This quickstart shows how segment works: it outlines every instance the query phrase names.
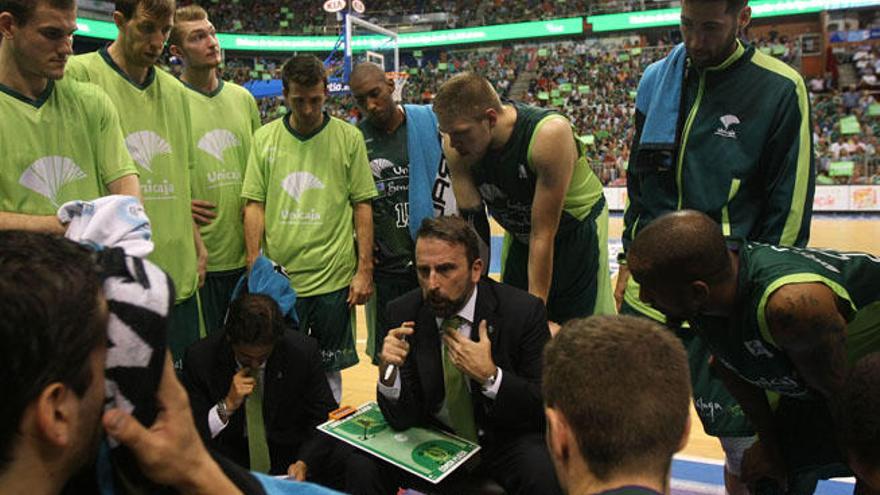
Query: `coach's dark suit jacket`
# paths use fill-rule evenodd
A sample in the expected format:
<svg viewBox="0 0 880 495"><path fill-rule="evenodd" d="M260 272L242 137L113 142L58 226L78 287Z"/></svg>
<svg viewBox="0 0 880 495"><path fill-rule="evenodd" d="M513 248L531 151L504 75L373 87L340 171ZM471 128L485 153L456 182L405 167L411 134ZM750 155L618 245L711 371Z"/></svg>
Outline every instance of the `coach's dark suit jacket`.
<svg viewBox="0 0 880 495"><path fill-rule="evenodd" d="M271 461L271 474L286 474L289 465L298 460L305 461L311 472L324 461L332 447L330 438L316 430L317 425L326 421L329 413L337 407L322 367L317 343L307 336L288 330L272 351L265 368L263 404L264 420ZM226 396L237 368L232 349L222 332L217 332L191 346L184 356L183 381L189 395L196 425L206 444L242 466L249 467L249 452L245 433L246 425L244 403L231 417L229 423L215 438L211 438L208 422L208 412L222 398Z"/></svg>
<svg viewBox="0 0 880 495"><path fill-rule="evenodd" d="M481 384L471 380L470 385L476 423L484 433L478 441L485 448L525 433L544 433L544 417L541 387L542 353L544 345L550 338L545 308L541 300L519 289L486 279L479 282L471 338L477 341L479 334L479 322L485 318L489 327L489 336L494 363L504 371L497 397L493 401L482 394ZM440 425L435 418L445 396L441 356L441 340L435 317L423 303L421 289L416 289L389 303L387 311L390 328L396 328L406 321L415 321L415 332L409 339L410 351L400 371L402 393L396 402L386 398L381 393L377 394L380 406L390 425L397 430L414 426Z"/></svg>

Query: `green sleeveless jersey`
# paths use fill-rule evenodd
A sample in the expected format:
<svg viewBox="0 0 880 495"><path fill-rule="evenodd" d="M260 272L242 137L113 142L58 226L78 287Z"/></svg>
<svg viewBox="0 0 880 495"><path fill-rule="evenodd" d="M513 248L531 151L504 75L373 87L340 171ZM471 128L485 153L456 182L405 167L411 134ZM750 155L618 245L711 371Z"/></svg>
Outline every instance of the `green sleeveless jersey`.
<svg viewBox="0 0 880 495"><path fill-rule="evenodd" d="M193 239L193 224L191 214L191 189L190 176L195 157L188 90L171 75L152 67L143 86L134 82L113 61L105 47L99 51L75 56L68 61L65 76L96 84L107 93L119 113L122 130L128 150L138 167L142 195L146 212L151 221L155 249L148 258L167 272L174 280L177 303L189 298L196 292L198 281L196 252Z"/></svg>
<svg viewBox="0 0 880 495"><path fill-rule="evenodd" d="M405 121L391 134L375 127L368 120L364 120L358 126L364 136L373 177L379 195L372 201L374 225L374 275L382 277L409 276L413 274L414 243L409 232L409 167L407 133L407 126Z"/></svg>
<svg viewBox="0 0 880 495"><path fill-rule="evenodd" d="M497 222L518 241L528 244L531 227L531 208L538 179L532 161L532 148L538 132L543 124L552 119L567 119L556 111L530 106L516 102L504 102L515 106L517 117L512 134L506 145L501 150L489 150L484 158L472 168L473 179L490 212ZM565 198L558 231L564 232L574 228L586 217L593 205L603 197L603 189L601 183L589 167L582 142L574 138L579 154Z"/></svg>
<svg viewBox="0 0 880 495"><path fill-rule="evenodd" d="M216 90L208 95L184 83L190 92L196 160L192 176L192 198L214 202L217 216L211 224L200 226L200 231L208 253L207 271L225 271L245 266L245 249L242 216L242 210L245 201L241 197L241 189L250 149L253 134L260 126L260 116L253 96L241 86L221 80Z"/></svg>
<svg viewBox="0 0 880 495"><path fill-rule="evenodd" d="M815 397L786 355L778 348L769 331L765 310L767 302L772 293L787 284L806 283L821 283L831 288L849 310L846 315L846 350L850 365L866 354L880 350L880 258L864 253L850 253L825 250L776 246L749 242L741 245L739 251L738 292L732 318L698 317L691 322L708 344L715 356L745 380L761 388L796 398Z"/></svg>
<svg viewBox="0 0 880 495"><path fill-rule="evenodd" d="M108 193L106 185L127 175L137 174L137 170L126 149L120 128L118 114L106 94L97 86L65 78L56 82L50 80L43 94L36 101L0 84L0 148L3 154L2 174L0 174L0 211L37 215L54 215L63 203L73 200L93 200Z"/></svg>

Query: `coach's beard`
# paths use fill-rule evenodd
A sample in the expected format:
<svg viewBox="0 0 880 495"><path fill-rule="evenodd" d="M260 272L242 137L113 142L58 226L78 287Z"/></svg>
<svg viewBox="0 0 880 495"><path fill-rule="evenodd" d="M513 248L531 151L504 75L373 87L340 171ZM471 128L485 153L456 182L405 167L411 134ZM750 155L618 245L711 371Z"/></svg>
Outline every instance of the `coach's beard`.
<svg viewBox="0 0 880 495"><path fill-rule="evenodd" d="M462 309L471 295L472 290L464 293L460 298L452 299L444 296L437 291L428 291L425 296L425 300L434 316L440 318L447 318L456 314Z"/></svg>

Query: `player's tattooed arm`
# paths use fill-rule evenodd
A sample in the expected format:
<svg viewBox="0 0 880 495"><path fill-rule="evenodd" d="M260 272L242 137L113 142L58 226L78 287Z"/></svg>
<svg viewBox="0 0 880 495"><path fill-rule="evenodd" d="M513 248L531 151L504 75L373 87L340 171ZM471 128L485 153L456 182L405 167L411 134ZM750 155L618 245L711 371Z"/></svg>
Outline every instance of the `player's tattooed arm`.
<svg viewBox="0 0 880 495"><path fill-rule="evenodd" d="M846 320L841 311L841 304L835 293L826 285L818 283L806 283L785 285L772 294L768 301L765 314L770 332L779 347L783 349L807 384L833 403L843 387L847 371L847 364L845 340Z"/></svg>

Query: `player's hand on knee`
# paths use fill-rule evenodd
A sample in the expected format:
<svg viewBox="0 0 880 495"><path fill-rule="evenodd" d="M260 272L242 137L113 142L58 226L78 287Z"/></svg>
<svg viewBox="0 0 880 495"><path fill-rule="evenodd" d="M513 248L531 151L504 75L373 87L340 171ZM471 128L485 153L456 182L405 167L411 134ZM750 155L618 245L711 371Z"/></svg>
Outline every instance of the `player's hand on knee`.
<svg viewBox="0 0 880 495"><path fill-rule="evenodd" d="M400 327L390 330L384 340L380 358L383 364L389 365L402 366L407 358L411 345L407 342L406 338L414 333L414 322L408 321L403 323Z"/></svg>
<svg viewBox="0 0 880 495"><path fill-rule="evenodd" d="M741 480L748 485L753 486L763 479L770 479L777 482L784 491L787 484L787 475L784 460L778 447L774 442L765 442L759 439L750 447L744 452L741 467Z"/></svg>

